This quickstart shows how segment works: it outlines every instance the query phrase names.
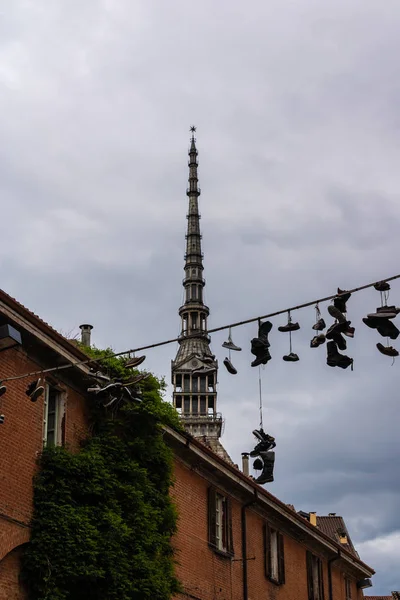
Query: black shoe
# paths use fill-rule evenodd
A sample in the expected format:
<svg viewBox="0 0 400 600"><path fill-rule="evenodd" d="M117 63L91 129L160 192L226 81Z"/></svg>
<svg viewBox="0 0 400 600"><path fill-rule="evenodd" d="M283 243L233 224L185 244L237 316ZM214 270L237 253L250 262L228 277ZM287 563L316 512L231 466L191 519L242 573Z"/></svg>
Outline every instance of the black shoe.
<svg viewBox="0 0 400 600"><path fill-rule="evenodd" d="M388 318L378 317L367 317L362 319L365 325L373 329L377 329L380 334L384 337L388 337L393 340L397 338L400 332L397 328Z"/></svg>
<svg viewBox="0 0 400 600"><path fill-rule="evenodd" d="M251 353L257 356L262 352L265 352L270 346L270 345L269 341L264 339L264 340L260 338L253 338L251 341Z"/></svg>
<svg viewBox="0 0 400 600"><path fill-rule="evenodd" d="M393 306L385 306L381 307L378 307L375 313L371 313L367 315L367 317L372 318L381 318L394 319L400 311L400 308Z"/></svg>
<svg viewBox="0 0 400 600"><path fill-rule="evenodd" d="M36 402L39 397L43 394L45 389L43 385L42 386L42 381L39 377L39 379L34 381L29 384L27 388L26 393L30 398L32 402Z"/></svg>
<svg viewBox="0 0 400 600"><path fill-rule="evenodd" d="M253 430L253 435L258 438L261 442L264 442L273 443L273 448L276 444L275 443L275 438L265 433L263 429L260 428L259 430Z"/></svg>
<svg viewBox="0 0 400 600"><path fill-rule="evenodd" d="M311 328L317 331L321 331L327 327L323 318L320 318Z"/></svg>
<svg viewBox="0 0 400 600"><path fill-rule="evenodd" d="M329 341L327 344L327 365L333 367L337 366L345 369L349 366L353 364L353 359L345 355L339 354L335 341Z"/></svg>
<svg viewBox="0 0 400 600"><path fill-rule="evenodd" d="M329 328L326 334L326 339L332 340L336 343L340 350L346 350L347 346L347 342L341 333L344 324L340 323L336 323Z"/></svg>
<svg viewBox="0 0 400 600"><path fill-rule="evenodd" d="M298 322L294 323L290 321L286 324L288 325L280 326L278 327L278 331L283 332L288 332L295 331L300 329L300 326Z"/></svg>
<svg viewBox="0 0 400 600"><path fill-rule="evenodd" d="M267 364L268 361L272 358L269 352L268 348L267 348L263 351L256 355L256 359L251 362L251 366L254 367L258 366L262 364Z"/></svg>
<svg viewBox="0 0 400 600"><path fill-rule="evenodd" d="M270 450L270 449L275 447L277 445L276 444L273 437L270 441L260 441L250 453L249 453L251 457L253 457L258 456L261 452Z"/></svg>
<svg viewBox="0 0 400 600"><path fill-rule="evenodd" d="M376 345L378 350L383 354L387 356L394 357L395 357L399 356L399 352L394 348L390 346L388 347L383 346L381 343L377 343Z"/></svg>
<svg viewBox="0 0 400 600"><path fill-rule="evenodd" d="M2 414L0 414L0 424L4 424L5 416Z"/></svg>
<svg viewBox="0 0 400 600"><path fill-rule="evenodd" d="M295 362L299 361L299 356L295 353L291 352L291 353L282 357L284 361L289 362Z"/></svg>
<svg viewBox="0 0 400 600"><path fill-rule="evenodd" d="M310 343L310 347L312 348L316 348L325 343L326 339L325 335L323 334L319 334L321 335L314 336Z"/></svg>
<svg viewBox="0 0 400 600"><path fill-rule="evenodd" d="M256 458L254 462L253 463L253 469L256 470L262 470L264 465L263 466L263 462L260 458Z"/></svg>
<svg viewBox="0 0 400 600"><path fill-rule="evenodd" d="M333 302L335 307L341 311L342 313L346 313L347 311L346 307L346 303L349 299L351 297L351 293L345 291L338 288L337 293L341 295L336 297L335 297Z"/></svg>
<svg viewBox="0 0 400 600"><path fill-rule="evenodd" d="M263 468L262 472L259 477L255 479L255 483L262 484L272 482L274 481L273 472L274 465L275 459L275 452L271 451L266 451L261 453L260 452L260 457L263 462Z"/></svg>
<svg viewBox="0 0 400 600"><path fill-rule="evenodd" d="M6 386L4 385L0 385L0 396L3 396L7 390Z"/></svg>
<svg viewBox="0 0 400 600"><path fill-rule="evenodd" d="M237 370L236 369L228 358L225 358L225 360L223 362L226 368L230 374L237 374Z"/></svg>
<svg viewBox="0 0 400 600"><path fill-rule="evenodd" d="M374 284L375 291L376 290L382 292L388 291L391 289L389 283L385 281L381 281Z"/></svg>
<svg viewBox="0 0 400 600"><path fill-rule="evenodd" d="M329 305L327 309L330 315L334 318L340 323L346 322L347 320L343 313L334 305Z"/></svg>
<svg viewBox="0 0 400 600"><path fill-rule="evenodd" d="M273 326L273 324L269 321L264 321L266 322L262 322L259 327L258 336L261 338L267 337Z"/></svg>

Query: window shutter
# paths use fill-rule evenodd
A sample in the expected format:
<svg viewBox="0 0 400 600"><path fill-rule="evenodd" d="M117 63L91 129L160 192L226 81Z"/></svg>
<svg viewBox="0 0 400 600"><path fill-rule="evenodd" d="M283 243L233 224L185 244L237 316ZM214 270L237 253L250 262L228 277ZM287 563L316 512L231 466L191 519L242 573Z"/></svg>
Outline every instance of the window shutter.
<svg viewBox="0 0 400 600"><path fill-rule="evenodd" d="M228 539L227 548L229 553L233 555L234 554L233 539L232 515L232 506L231 499L227 497L226 501L227 509L227 529Z"/></svg>
<svg viewBox="0 0 400 600"><path fill-rule="evenodd" d="M284 553L284 539L282 534L278 534L278 575L280 585L285 583L285 576Z"/></svg>
<svg viewBox="0 0 400 600"><path fill-rule="evenodd" d="M318 562L319 582L319 600L324 600L324 589L323 570L323 563L321 559L320 558Z"/></svg>
<svg viewBox="0 0 400 600"><path fill-rule="evenodd" d="M307 551L306 554L307 575L308 587L308 596L309 600L314 600L313 578L313 570L312 553L309 551Z"/></svg>
<svg viewBox="0 0 400 600"><path fill-rule="evenodd" d="M215 547L216 545L216 492L215 488L211 487L208 490L208 537L209 543Z"/></svg>
<svg viewBox="0 0 400 600"><path fill-rule="evenodd" d="M265 575L268 579L271 575L271 542L270 529L268 524L264 524L264 559L265 571Z"/></svg>

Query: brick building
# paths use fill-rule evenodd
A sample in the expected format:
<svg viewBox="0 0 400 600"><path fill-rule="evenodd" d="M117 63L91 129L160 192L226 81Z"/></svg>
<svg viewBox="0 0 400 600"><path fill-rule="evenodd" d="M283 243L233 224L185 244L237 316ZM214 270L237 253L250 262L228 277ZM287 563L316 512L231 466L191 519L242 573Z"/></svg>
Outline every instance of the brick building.
<svg viewBox="0 0 400 600"><path fill-rule="evenodd" d="M222 418L217 409L217 362L210 349L207 328L208 307L203 304L202 290L204 285L198 209L197 152L193 135L189 153L189 204L187 246L185 265L185 303L180 309L182 329L178 354L172 364L173 404L180 413L187 430L183 433L166 428L164 438L174 452L175 483L171 491L179 513L178 531L173 540L176 555L177 573L184 591L175 599L191 598L195 600L258 600L264 599L307 600L354 600L362 597L373 571L358 558L342 519L334 515L319 517L312 513L297 513L293 507L284 504L249 477L245 461L243 473L232 461L220 441ZM86 392L91 379L88 365L78 363L88 358L76 346L11 297L0 290L0 363L2 379L17 377L0 386L0 412L4 417L0 432L0 600L26 600L27 595L19 580L19 562L25 544L29 543L32 508L32 479L35 473L37 456L46 443L65 444L77 449L80 441L87 433ZM34 372L64 365L71 368L47 373L38 384L45 388L33 403L27 394L38 377ZM17 379L19 375L31 372L33 376Z"/></svg>

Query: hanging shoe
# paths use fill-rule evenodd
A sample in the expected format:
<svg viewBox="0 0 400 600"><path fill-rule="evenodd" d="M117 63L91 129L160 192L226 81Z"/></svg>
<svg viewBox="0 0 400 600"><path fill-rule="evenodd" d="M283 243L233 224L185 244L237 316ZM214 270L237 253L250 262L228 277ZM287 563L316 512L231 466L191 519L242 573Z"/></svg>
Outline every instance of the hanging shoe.
<svg viewBox="0 0 400 600"><path fill-rule="evenodd" d="M44 393L45 389L43 385L42 384L42 380L40 377L39 379L34 381L29 384L25 393L29 396L32 402L36 402L39 397Z"/></svg>
<svg viewBox="0 0 400 600"><path fill-rule="evenodd" d="M124 368L133 368L138 366L143 363L146 358L146 357L144 354L143 356L137 357L133 357L127 360L127 361L124 366L126 367Z"/></svg>
<svg viewBox="0 0 400 600"><path fill-rule="evenodd" d="M0 424L4 424L5 418L6 417L2 414L0 414Z"/></svg>
<svg viewBox="0 0 400 600"><path fill-rule="evenodd" d="M349 366L353 364L353 359L345 355L339 354L337 346L334 340L327 343L327 365L333 367L337 366L345 369Z"/></svg>
<svg viewBox="0 0 400 600"><path fill-rule="evenodd" d="M394 348L390 346L388 347L383 346L381 343L377 343L376 346L379 351L386 356L395 357L399 356L399 352Z"/></svg>
<svg viewBox="0 0 400 600"><path fill-rule="evenodd" d="M233 343L230 332L229 333L228 340L222 344L222 347L226 348L230 350L239 351L243 350L242 349Z"/></svg>
<svg viewBox="0 0 400 600"><path fill-rule="evenodd" d="M270 450L270 449L276 447L275 438L271 438L271 441L265 440L267 441L260 441L250 453L249 453L251 457L253 457L258 456L261 452Z"/></svg>
<svg viewBox="0 0 400 600"><path fill-rule="evenodd" d="M0 385L0 396L3 396L7 390L7 387L4 385Z"/></svg>
<svg viewBox="0 0 400 600"><path fill-rule="evenodd" d="M337 309L343 313L347 313L346 304L347 302L351 296L351 293L345 291L338 288L336 293L340 294L340 296L335 297L333 301L334 305Z"/></svg>
<svg viewBox="0 0 400 600"><path fill-rule="evenodd" d="M323 318L321 318L317 320L317 322L311 328L317 331L321 331L327 327Z"/></svg>
<svg viewBox="0 0 400 600"><path fill-rule="evenodd" d="M329 305L327 309L330 315L334 318L340 323L346 322L346 318L344 314L334 305Z"/></svg>
<svg viewBox="0 0 400 600"><path fill-rule="evenodd" d="M374 284L375 291L376 290L380 292L385 292L390 290L390 284L386 281L381 281Z"/></svg>
<svg viewBox="0 0 400 600"><path fill-rule="evenodd" d="M254 367L258 366L262 364L267 364L268 361L272 358L269 352L268 348L265 349L265 350L257 354L254 351L253 354L256 354L256 359L251 362L251 366Z"/></svg>
<svg viewBox="0 0 400 600"><path fill-rule="evenodd" d="M293 323L293 322L290 321L286 324L288 325L280 326L278 327L278 331L283 332L290 332L295 331L300 329L300 326L298 322Z"/></svg>
<svg viewBox="0 0 400 600"><path fill-rule="evenodd" d="M377 317L367 317L362 319L364 324L373 329L377 329L380 334L384 337L388 337L393 340L397 338L400 332L397 328L389 319L381 317Z"/></svg>
<svg viewBox="0 0 400 600"><path fill-rule="evenodd" d="M310 343L310 347L312 348L316 348L325 343L326 339L325 335L321 334L320 335L314 336Z"/></svg>
<svg viewBox="0 0 400 600"><path fill-rule="evenodd" d="M276 445L274 437L269 435L268 433L267 435L261 427L259 430L253 430L252 432L255 437L256 437L262 442L266 443L271 444L271 448L276 446L274 445Z"/></svg>
<svg viewBox="0 0 400 600"><path fill-rule="evenodd" d="M326 338L334 341L338 346L340 350L346 350L347 346L347 343L345 339L342 335L343 325L345 324L340 323L336 323L331 326L328 330L326 334Z"/></svg>
<svg viewBox="0 0 400 600"><path fill-rule="evenodd" d="M292 352L287 355L285 355L282 357L284 361L289 362L295 362L299 361L299 356L295 353Z"/></svg>
<svg viewBox="0 0 400 600"><path fill-rule="evenodd" d="M224 362L223 360L223 363L230 374L237 374L237 370L236 369L228 358L225 358Z"/></svg>
<svg viewBox="0 0 400 600"><path fill-rule="evenodd" d="M259 477L255 479L255 483L262 484L268 483L274 481L273 473L275 458L275 452L270 451L260 453L260 457L263 462L263 468L262 472Z"/></svg>
<svg viewBox="0 0 400 600"><path fill-rule="evenodd" d="M273 326L273 325L270 321L266 321L259 324L258 337L262 339L268 338L267 337L271 330Z"/></svg>
<svg viewBox="0 0 400 600"><path fill-rule="evenodd" d="M256 458L254 462L253 463L253 469L256 470L262 470L263 468L263 462L260 458Z"/></svg>
<svg viewBox="0 0 400 600"><path fill-rule="evenodd" d="M394 319L400 311L400 308L393 306L383 306L377 308L375 313L371 313L367 315L367 317L374 318L381 318Z"/></svg>
<svg viewBox="0 0 400 600"><path fill-rule="evenodd" d="M261 352L265 351L269 346L270 348L270 344L268 341L264 341L259 338L253 338L251 341L251 350L252 354L256 355L256 356Z"/></svg>

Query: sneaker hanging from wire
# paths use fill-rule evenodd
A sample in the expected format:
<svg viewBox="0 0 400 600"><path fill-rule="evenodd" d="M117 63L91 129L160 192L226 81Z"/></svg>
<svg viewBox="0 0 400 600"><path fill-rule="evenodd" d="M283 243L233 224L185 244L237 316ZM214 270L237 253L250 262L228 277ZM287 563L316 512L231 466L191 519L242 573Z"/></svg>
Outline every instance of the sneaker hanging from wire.
<svg viewBox="0 0 400 600"><path fill-rule="evenodd" d="M318 303L317 303L315 307L316 313L316 321L314 325L312 327L313 330L320 331L324 330L326 328L326 324L321 314Z"/></svg>
<svg viewBox="0 0 400 600"><path fill-rule="evenodd" d="M231 362L230 358L225 358L223 362L227 370L230 374L237 374L237 370L236 369Z"/></svg>
<svg viewBox="0 0 400 600"><path fill-rule="evenodd" d="M300 326L298 322L292 322L290 311L288 311L288 321L286 325L280 326L278 327L278 331L283 332L290 332L295 331L300 329Z"/></svg>
<svg viewBox="0 0 400 600"><path fill-rule="evenodd" d="M226 348L230 350L237 351L241 351L242 349L233 343L231 336L231 328L229 328L229 331L228 340L222 344L222 347Z"/></svg>
<svg viewBox="0 0 400 600"><path fill-rule="evenodd" d="M42 384L42 380L40 377L39 379L34 381L29 384L25 393L29 396L32 402L36 402L39 397L44 393L45 389L43 385Z"/></svg>
<svg viewBox="0 0 400 600"><path fill-rule="evenodd" d="M143 363L146 358L146 356L144 355L142 356L129 358L125 364L125 368L134 368L138 366Z"/></svg>
<svg viewBox="0 0 400 600"><path fill-rule="evenodd" d="M390 346L385 347L383 344L377 342L376 346L379 351L384 355L395 358L395 357L399 356L399 353L394 347Z"/></svg>

